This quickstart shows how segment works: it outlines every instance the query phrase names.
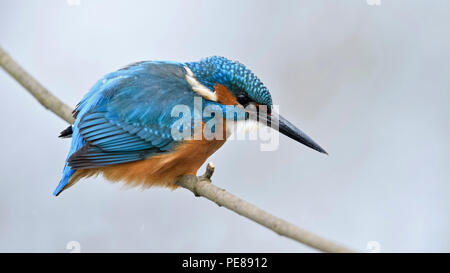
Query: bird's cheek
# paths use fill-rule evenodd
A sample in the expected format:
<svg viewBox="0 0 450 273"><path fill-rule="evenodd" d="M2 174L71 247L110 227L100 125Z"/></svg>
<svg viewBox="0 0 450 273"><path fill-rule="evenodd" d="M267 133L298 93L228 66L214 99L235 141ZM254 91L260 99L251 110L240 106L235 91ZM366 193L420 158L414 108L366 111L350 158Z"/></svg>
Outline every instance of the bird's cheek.
<svg viewBox="0 0 450 273"><path fill-rule="evenodd" d="M218 102L224 105L237 105L239 104L236 98L233 93L230 92L228 88L223 85L219 84L216 84L214 87L215 92L217 97L217 102Z"/></svg>

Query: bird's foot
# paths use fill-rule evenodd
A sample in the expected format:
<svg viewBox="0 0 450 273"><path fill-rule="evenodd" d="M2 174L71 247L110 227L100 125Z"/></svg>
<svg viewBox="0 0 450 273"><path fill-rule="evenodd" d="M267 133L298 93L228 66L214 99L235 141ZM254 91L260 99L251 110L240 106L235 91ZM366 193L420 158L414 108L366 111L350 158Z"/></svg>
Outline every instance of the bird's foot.
<svg viewBox="0 0 450 273"><path fill-rule="evenodd" d="M210 183L211 183L211 178L214 172L215 168L214 164L211 162L210 161L207 165L206 169L204 174L198 177L200 180L204 180Z"/></svg>
<svg viewBox="0 0 450 273"><path fill-rule="evenodd" d="M188 189L192 191L196 197L200 197L201 196L198 192L197 190L197 186L199 181L203 181L211 183L211 178L214 172L215 167L214 167L213 163L208 163L204 174L200 176L188 175L186 175L180 178L176 183L178 185Z"/></svg>

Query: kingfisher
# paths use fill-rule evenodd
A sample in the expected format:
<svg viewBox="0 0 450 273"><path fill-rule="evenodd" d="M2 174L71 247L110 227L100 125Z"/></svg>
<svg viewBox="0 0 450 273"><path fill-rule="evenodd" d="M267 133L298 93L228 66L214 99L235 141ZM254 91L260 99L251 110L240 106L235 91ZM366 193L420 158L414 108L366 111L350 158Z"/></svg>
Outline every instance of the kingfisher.
<svg viewBox="0 0 450 273"><path fill-rule="evenodd" d="M64 166L62 177L53 194L57 196L81 179L101 174L108 180L113 182L122 181L127 185L145 187L160 186L174 189L178 187L176 183L181 176L189 174L195 175L204 162L225 143L230 133L228 122L252 121L267 126L277 124L276 130L290 138L326 155L325 150L299 129L273 110L272 98L269 91L259 78L240 62L217 56L212 56L194 62L146 61L134 63L109 74L98 80L78 104L73 112L75 122L59 134L61 138L72 138L71 146ZM211 129L213 137L205 136L206 130L199 130L201 137L193 137L197 128L205 129L212 118L216 119ZM188 112L189 122L180 122L180 115L173 114L173 109L180 107ZM208 107L213 107L220 112L209 116L200 114ZM264 115L259 109L266 109ZM234 111L232 115L227 114L230 110Z"/></svg>

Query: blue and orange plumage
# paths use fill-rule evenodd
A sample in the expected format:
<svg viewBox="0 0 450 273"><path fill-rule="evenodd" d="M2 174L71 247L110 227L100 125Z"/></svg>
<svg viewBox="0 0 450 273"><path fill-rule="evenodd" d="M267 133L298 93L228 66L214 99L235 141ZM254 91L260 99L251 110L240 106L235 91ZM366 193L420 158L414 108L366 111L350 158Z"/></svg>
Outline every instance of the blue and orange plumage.
<svg viewBox="0 0 450 273"><path fill-rule="evenodd" d="M208 157L223 145L226 139L196 140L189 138L175 138L171 132L178 118L171 115L171 110L178 105L185 105L195 114L194 97L201 97L203 107L214 106L224 110L226 106L233 105L240 114L231 118L244 120L247 116L241 107L250 102L259 105L264 105L271 109L272 101L269 91L255 75L242 64L220 57L210 57L197 62L184 63L151 61L135 63L117 71L108 74L98 81L84 97L74 111L75 123L61 133L61 137L73 137L61 180L54 192L56 196L82 178L100 174L110 181L123 181L130 185L148 187L154 186L177 187L175 183L178 177L187 174L195 174ZM321 148L291 124L284 120L284 125L287 135L319 151L324 152ZM222 135L228 135L224 125ZM202 125L208 120L201 116ZM191 131L196 131L192 122Z"/></svg>

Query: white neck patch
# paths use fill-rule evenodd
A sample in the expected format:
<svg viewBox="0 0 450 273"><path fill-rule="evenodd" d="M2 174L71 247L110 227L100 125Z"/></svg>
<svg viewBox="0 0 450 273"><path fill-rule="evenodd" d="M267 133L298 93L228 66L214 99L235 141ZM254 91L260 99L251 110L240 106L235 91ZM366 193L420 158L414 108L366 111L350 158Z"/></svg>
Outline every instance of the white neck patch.
<svg viewBox="0 0 450 273"><path fill-rule="evenodd" d="M215 92L211 90L207 87L200 83L195 77L193 73L189 67L185 66L184 67L187 73L185 77L187 81L191 86L194 92L195 92L204 98L208 100L215 101L217 101L217 96Z"/></svg>

